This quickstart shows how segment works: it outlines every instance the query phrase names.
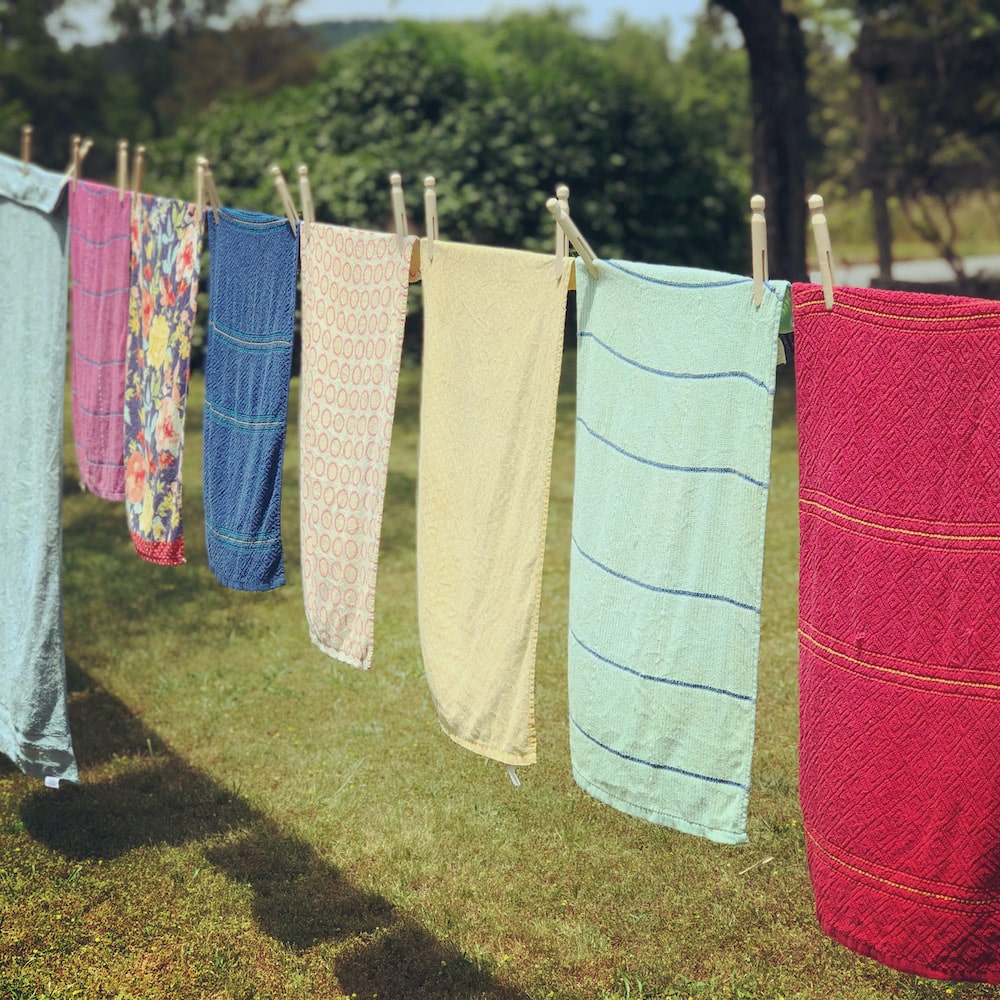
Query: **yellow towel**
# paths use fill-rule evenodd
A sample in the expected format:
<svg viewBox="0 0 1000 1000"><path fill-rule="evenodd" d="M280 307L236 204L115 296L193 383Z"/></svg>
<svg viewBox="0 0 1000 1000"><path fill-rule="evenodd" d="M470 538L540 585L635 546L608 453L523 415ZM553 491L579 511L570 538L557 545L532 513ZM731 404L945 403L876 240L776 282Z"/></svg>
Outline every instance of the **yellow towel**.
<svg viewBox="0 0 1000 1000"><path fill-rule="evenodd" d="M431 261L425 239L421 251L425 314L417 520L417 575L419 624L426 676L445 732L460 745L506 764L535 763L534 666L551 461L569 268L557 279L551 255L435 242Z"/></svg>

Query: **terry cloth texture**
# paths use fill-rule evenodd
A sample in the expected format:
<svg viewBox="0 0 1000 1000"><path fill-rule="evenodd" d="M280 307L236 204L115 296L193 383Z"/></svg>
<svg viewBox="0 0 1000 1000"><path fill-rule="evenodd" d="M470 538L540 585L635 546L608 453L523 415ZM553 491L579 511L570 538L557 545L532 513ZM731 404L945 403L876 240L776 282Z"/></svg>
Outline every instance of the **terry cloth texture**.
<svg viewBox="0 0 1000 1000"><path fill-rule="evenodd" d="M135 197L131 231L132 267L126 369L125 407L126 511L134 545L141 558L156 564L175 565L185 562L181 514L183 427L188 388L192 334L197 302L201 236L194 205L149 195Z"/></svg>
<svg viewBox="0 0 1000 1000"><path fill-rule="evenodd" d="M418 615L425 671L444 730L456 743L512 766L535 763L534 669L551 460L569 272L557 283L551 255L435 242L433 262L428 259L425 240L421 252L425 313L417 513L417 569Z"/></svg>
<svg viewBox="0 0 1000 1000"><path fill-rule="evenodd" d="M65 178L29 165L26 175L21 162L0 154L0 339L6 362L0 369L0 584L0 751L30 775L77 781L77 768L69 730L61 608L61 522L63 413L68 249L65 201L60 200Z"/></svg>
<svg viewBox="0 0 1000 1000"><path fill-rule="evenodd" d="M800 784L809 866L821 928L845 946L900 970L936 978L1000 983L1000 620L996 609L1000 583L1000 388L1000 303L956 297L837 287L833 312L825 311L821 288L796 284L794 298L800 456Z"/></svg>
<svg viewBox="0 0 1000 1000"><path fill-rule="evenodd" d="M72 285L72 357L71 366L72 406L76 451L81 480L88 490L106 500L125 500L124 443L124 402L126 345L130 292L130 232L131 194L125 191L120 202L118 189L85 181L69 184L70 258Z"/></svg>
<svg viewBox="0 0 1000 1000"><path fill-rule="evenodd" d="M222 584L235 590L262 591L285 584L280 521L281 479L292 355L299 240L286 219L249 211L223 209L217 223L211 213L207 214L211 263L204 431L204 490L206 541L210 569Z"/></svg>
<svg viewBox="0 0 1000 1000"><path fill-rule="evenodd" d="M375 586L387 471L409 285L409 269L415 239L407 239L400 254L397 237L320 224L309 224L302 229L302 345L300 427L301 553L305 610L311 640L327 654L356 667L370 669L373 655Z"/></svg>
<svg viewBox="0 0 1000 1000"><path fill-rule="evenodd" d="M593 796L629 814L722 843L745 843L755 715L763 556L777 344L786 282L768 282L760 308L753 307L752 280L717 272L605 260L596 281L577 264L578 348L576 461L569 608L569 692L571 752L575 781Z"/></svg>

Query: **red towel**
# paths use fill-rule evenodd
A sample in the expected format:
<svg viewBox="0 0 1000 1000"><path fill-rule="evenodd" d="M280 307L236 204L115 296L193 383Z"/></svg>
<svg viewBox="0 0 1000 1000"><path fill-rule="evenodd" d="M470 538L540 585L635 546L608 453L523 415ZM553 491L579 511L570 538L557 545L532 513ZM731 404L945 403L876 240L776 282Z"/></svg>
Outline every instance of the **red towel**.
<svg viewBox="0 0 1000 1000"><path fill-rule="evenodd" d="M1000 983L1000 357L1000 303L954 297L838 288L832 313L825 310L818 286L793 287L800 446L800 786L810 871L821 928L845 946L897 969L936 978Z"/></svg>

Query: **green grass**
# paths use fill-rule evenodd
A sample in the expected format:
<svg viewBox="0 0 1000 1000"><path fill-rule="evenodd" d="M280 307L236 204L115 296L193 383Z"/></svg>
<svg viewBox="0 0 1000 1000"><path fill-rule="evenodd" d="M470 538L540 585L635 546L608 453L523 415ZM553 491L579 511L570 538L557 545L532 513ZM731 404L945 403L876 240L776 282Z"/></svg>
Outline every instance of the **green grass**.
<svg viewBox="0 0 1000 1000"><path fill-rule="evenodd" d="M70 445L66 449L65 544L65 624L74 730L83 785L49 791L0 762L0 998L21 998L400 998L520 1000L550 998L910 998L991 996L988 988L936 983L893 972L829 942L814 921L796 790L796 435L792 386L786 371L777 396L765 585L759 711L748 846L722 847L629 818L582 794L570 777L566 707L566 617L573 450L573 354L569 354L560 398L538 654L538 766L520 770L523 786L515 790L502 767L454 746L438 727L421 668L415 604L414 512L419 371L408 367L401 380L379 572L375 664L368 675L338 664L310 646L302 609L297 543L297 439L294 418L288 442L284 517L288 587L266 594L235 594L216 584L206 566L200 489L202 380L193 381L186 436L184 515L189 563L175 570L149 566L133 555L121 507L78 492Z"/></svg>

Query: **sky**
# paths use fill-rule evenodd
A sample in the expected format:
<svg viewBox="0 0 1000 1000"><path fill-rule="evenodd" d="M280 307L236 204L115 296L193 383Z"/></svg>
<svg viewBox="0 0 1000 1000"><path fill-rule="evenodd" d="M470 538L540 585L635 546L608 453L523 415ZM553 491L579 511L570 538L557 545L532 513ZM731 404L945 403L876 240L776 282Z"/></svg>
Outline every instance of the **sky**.
<svg viewBox="0 0 1000 1000"><path fill-rule="evenodd" d="M516 10L540 10L557 6L581 10L578 24L588 33L599 34L608 29L617 13L624 13L631 21L653 25L666 18L670 20L672 46L678 50L683 48L690 34L693 17L706 6L705 0L544 0L504 0L481 2L469 0L303 0L297 12L297 19L304 23L327 20L382 19L406 18L423 20L448 19L472 19L507 13ZM111 0L68 0L63 12L75 26L58 29L57 35L63 44L70 45L77 42L89 44L106 39L106 15ZM252 5L252 0L237 0L242 8Z"/></svg>
<svg viewBox="0 0 1000 1000"><path fill-rule="evenodd" d="M672 38L681 48L690 33L690 19L707 6L705 0L591 0L552 2L525 0L500 0L496 2L474 2L470 0L357 0L304 0L299 9L299 19L305 22L341 18L382 18L403 17L415 19L471 19L518 10L539 10L554 6L586 9L579 22L585 31L597 34L608 28L617 12L624 13L633 21L655 23L666 17L672 22Z"/></svg>

